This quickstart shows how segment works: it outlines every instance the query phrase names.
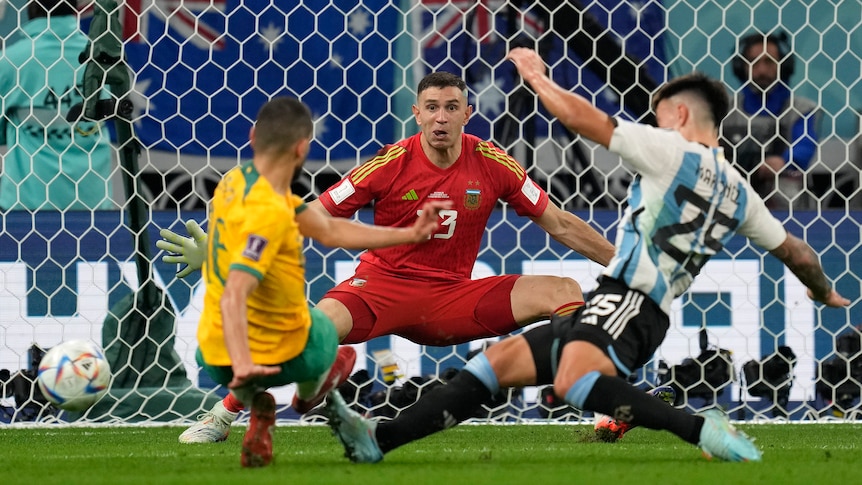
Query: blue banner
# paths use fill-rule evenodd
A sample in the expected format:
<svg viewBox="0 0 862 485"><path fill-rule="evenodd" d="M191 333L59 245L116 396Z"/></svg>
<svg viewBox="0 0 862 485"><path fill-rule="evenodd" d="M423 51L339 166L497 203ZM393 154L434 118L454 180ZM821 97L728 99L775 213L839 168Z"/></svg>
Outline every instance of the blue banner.
<svg viewBox="0 0 862 485"><path fill-rule="evenodd" d="M8 295L26 302L26 315L15 314L13 308L0 306L0 327L31 317L73 315L81 311L76 263L102 264L106 266L109 287L100 289L110 306L130 291L129 278L123 278L120 263L134 264L132 235L123 227L121 214L113 212L97 212L39 213L35 215L15 211L0 217L3 229L0 233L0 264L26 267L27 281L23 294ZM862 213L827 212L819 214L812 212L794 212L794 220L788 222L791 232L806 239L819 254L825 271L836 283L837 289L852 299L859 295L862 263L862 242L859 231ZM488 225L493 228L493 250L482 250L478 262L492 274L521 273L523 268L532 264L584 261L583 257L570 251L553 241L548 246L546 233L524 218L507 219L503 224L503 212L496 211ZM194 274L184 280L175 279L176 266L161 263L154 245L159 238L157 229L165 227L180 233L186 232L174 211L153 212L153 221L149 227L156 277L167 285L171 298L180 313L186 311L201 276ZM331 250L311 241L306 252L306 277L309 283L309 301L315 302L338 281L335 268L338 262L353 262L358 253L344 250ZM785 325L784 308L774 303L783 301L781 281L784 277L784 267L776 258L765 256L758 277L766 331L777 336ZM822 358L831 350L831 336L853 324L862 323L862 307L852 306L849 322L844 309L818 308L815 328L823 340L818 340L817 355ZM736 236L715 260L760 260L763 254L743 238ZM617 211L595 211L592 216L593 224L609 231L607 235L613 241ZM183 212L182 220L195 219L205 225L205 212ZM681 325L699 325L703 311L696 314L683 313L683 319L692 314L692 321ZM372 224L372 212L365 210L360 213L360 220ZM707 269L697 280L710 277ZM592 281L581 281L583 286L590 288Z"/></svg>
<svg viewBox="0 0 862 485"><path fill-rule="evenodd" d="M30 343L51 346L66 338L87 338L100 342L102 321L110 308L137 286L132 236L124 226L121 214L113 212L27 213L14 211L0 218L0 275L4 282L0 300L0 329L4 338L0 350L0 368L20 368ZM805 296L805 289L780 261L751 246L744 238L735 237L721 254L711 260L672 313L672 327L658 357L672 366L697 353L698 330L705 325L714 344L733 351L734 366L772 353L780 345L790 345L799 357L790 401L813 400L817 363L834 357L835 337L862 321L862 306L834 310L812 302ZM549 240L542 230L524 218L508 218L499 210L491 218L493 248L485 241L474 271L475 277L499 274L550 274L573 277L588 291L593 288L601 267ZM823 267L839 292L853 300L858 300L862 262L862 238L859 230L862 212L794 212L794 220L787 222L790 232L805 238L820 255ZM196 328L202 305L204 288L198 272L180 281L174 277L178 267L161 263L157 248L152 247L156 283L165 287L176 312L177 349L193 380L198 376L194 358ZM422 347L397 337L380 337L357 349L367 357L356 366L374 372L376 364L371 355L375 350L390 349L407 363L403 370L407 376L437 374L449 367L461 367L472 345L463 344L454 349ZM305 254L309 301L317 302L328 289L351 275L358 253L333 249L310 242ZM176 212L154 212L149 236L154 245L161 227L184 233ZM618 214L615 210L578 214L602 229L612 241ZM181 213L182 220L194 219L205 225L204 211ZM360 212L360 221L373 222L371 210ZM738 393L736 382L724 398L735 399ZM641 377L653 380L649 365Z"/></svg>

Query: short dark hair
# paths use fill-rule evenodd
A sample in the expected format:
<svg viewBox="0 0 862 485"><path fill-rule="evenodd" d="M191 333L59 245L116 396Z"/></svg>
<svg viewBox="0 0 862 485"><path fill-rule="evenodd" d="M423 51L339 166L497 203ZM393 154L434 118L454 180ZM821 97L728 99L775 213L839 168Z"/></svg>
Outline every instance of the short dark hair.
<svg viewBox="0 0 862 485"><path fill-rule="evenodd" d="M778 48L779 56L779 78L787 84L795 70L795 59L791 52L792 51L790 38L786 32L779 30L769 34L757 31L744 36L739 40L737 49L733 54L731 65L733 74L743 85L749 81L749 71L752 60L748 58L748 51L755 45L763 45L765 50L767 44L773 44Z"/></svg>
<svg viewBox="0 0 862 485"><path fill-rule="evenodd" d="M710 78L703 73L696 72L678 77L664 84L653 96L652 105L653 112L659 102L684 92L693 94L705 102L709 107L714 125L718 127L729 111L730 101L726 88L721 82Z"/></svg>
<svg viewBox="0 0 862 485"><path fill-rule="evenodd" d="M29 19L52 16L60 16L77 15L78 12L76 0L30 0L27 9Z"/></svg>
<svg viewBox="0 0 862 485"><path fill-rule="evenodd" d="M456 87L461 91L466 91L467 85L463 79L451 73L442 71L427 74L419 83L417 89L417 96L427 89L434 87L437 88Z"/></svg>
<svg viewBox="0 0 862 485"><path fill-rule="evenodd" d="M313 131L313 122L311 112L305 104L294 98L286 96L274 98L263 105L258 113L255 125L255 142L252 150L260 153L285 151L302 138L311 138Z"/></svg>

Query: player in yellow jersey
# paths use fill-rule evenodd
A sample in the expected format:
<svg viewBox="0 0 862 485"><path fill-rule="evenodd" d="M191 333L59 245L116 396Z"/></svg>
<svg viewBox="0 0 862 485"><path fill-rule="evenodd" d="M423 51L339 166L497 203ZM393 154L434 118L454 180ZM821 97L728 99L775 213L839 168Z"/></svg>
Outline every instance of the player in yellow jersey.
<svg viewBox="0 0 862 485"><path fill-rule="evenodd" d="M282 97L271 100L262 107L250 135L253 159L227 173L218 186L210 206L207 259L205 264L206 294L198 332L197 360L216 382L229 388L232 395L250 409L251 416L248 430L243 440L241 462L246 468L268 465L272 458L271 429L275 421L275 400L266 388L296 383L299 399L314 396L320 390L336 357L338 335L330 319L320 311L309 308L305 291L303 236L310 237L328 246L350 249L366 249L426 241L438 227L439 211L449 207L450 202L428 202L412 226L399 228L373 226L333 217L319 209L308 206L290 190L291 183L303 164L311 142L313 125L310 110L298 100Z"/></svg>

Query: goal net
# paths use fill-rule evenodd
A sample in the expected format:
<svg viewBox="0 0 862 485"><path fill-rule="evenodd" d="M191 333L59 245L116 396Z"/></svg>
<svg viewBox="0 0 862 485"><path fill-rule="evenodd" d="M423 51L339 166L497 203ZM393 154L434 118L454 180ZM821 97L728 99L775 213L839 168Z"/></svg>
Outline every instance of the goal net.
<svg viewBox="0 0 862 485"><path fill-rule="evenodd" d="M221 174L251 156L247 137L258 108L273 95L293 95L312 107L316 139L295 190L310 201L383 146L416 132L411 110L417 81L431 70L447 70L465 78L475 111L465 130L507 149L561 207L574 212L613 240L631 176L614 155L565 131L520 82L505 55L510 46L523 45L539 49L557 83L589 98L605 112L628 119L650 121L649 96L663 81L697 69L723 81L734 95L743 88L733 71L741 37L752 32L784 33L793 70L782 78L795 95L816 101L817 151L798 177L799 190L776 215L816 250L837 289L855 301L862 267L859 120L862 4L855 2L742 2L572 0L308 0L301 2L258 0L161 1L137 0L112 4L121 28L123 54L132 75L131 91L112 95L133 102L129 116L141 148L134 185L126 185L117 135L109 120L102 129L111 140L111 169L99 179L111 187L107 203L94 211L76 206L26 205L23 182L13 182L13 209L0 211L0 397L3 422L189 422L225 394L194 362L196 328L205 289L198 273L178 280L175 267L163 264L154 245L161 227L184 233L182 221L193 219L206 226L206 204ZM828 310L808 299L805 287L776 259L738 237L704 267L690 291L673 304L669 334L650 364L629 379L638 387L673 386L677 405L693 410L718 404L737 419L857 419L862 378L859 306ZM374 415L391 416L461 368L469 357L498 339L441 348L422 346L392 335L354 346L360 356L343 394ZM551 240L544 232L501 204L490 220L473 275L543 274L573 277L589 292L602 268ZM116 380L110 394L85 414L68 414L47 405L32 384L41 350L78 337L109 347ZM489 401L475 419L486 421L578 421L592 418L556 400L551 389L541 386L509 390ZM31 96L33 108L17 106L2 92L4 153L20 152L22 140L11 134L22 114L41 121L46 147L52 146L50 126L82 100L80 77L46 99ZM309 302L352 274L358 254L308 243L306 251ZM15 43L28 35L26 0L0 2L0 82L12 89L27 90L10 60ZM134 194L146 200L144 239L128 223ZM289 406L294 388L274 389L283 421L303 420ZM93 3L81 1L78 23L85 34L93 21ZM62 172L46 178L31 166L49 199ZM152 274L142 277L141 253L152 262ZM3 177L11 173L12 156L4 157ZM62 149L55 156L66 164L70 156ZM357 218L372 221L369 207ZM95 184L75 196L80 203ZM115 310L124 305L136 318Z"/></svg>

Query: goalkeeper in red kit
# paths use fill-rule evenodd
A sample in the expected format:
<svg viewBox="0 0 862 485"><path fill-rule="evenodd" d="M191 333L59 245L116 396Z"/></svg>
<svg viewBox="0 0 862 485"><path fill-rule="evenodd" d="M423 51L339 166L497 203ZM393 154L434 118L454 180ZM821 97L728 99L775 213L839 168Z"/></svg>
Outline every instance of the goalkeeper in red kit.
<svg viewBox="0 0 862 485"><path fill-rule="evenodd" d="M568 314L584 304L580 284L566 277L530 275L502 275L473 280L471 274L490 215L501 200L518 214L531 219L557 241L601 265L608 265L614 247L585 221L553 204L545 191L530 179L522 165L494 144L463 132L474 110L468 103L466 84L460 77L444 72L435 72L420 80L413 112L419 133L381 149L376 156L357 167L308 206L319 206L334 217L350 217L373 201L375 225L395 227L411 226L425 201L452 200L452 209L440 211L440 228L426 244L370 250L362 254L354 275L327 292L316 307L333 321L343 344L355 344L386 335L397 335L422 345L443 346L503 335L556 314ZM179 437L182 443L217 442L227 438L232 421L243 407L229 396ZM164 257L166 262L189 264L179 275L184 276L201 265L194 257L202 237L187 239L164 230L159 247L176 254ZM356 357L351 347L341 347L330 381L313 400L293 403L298 412L306 412L321 402L327 391L347 379Z"/></svg>

